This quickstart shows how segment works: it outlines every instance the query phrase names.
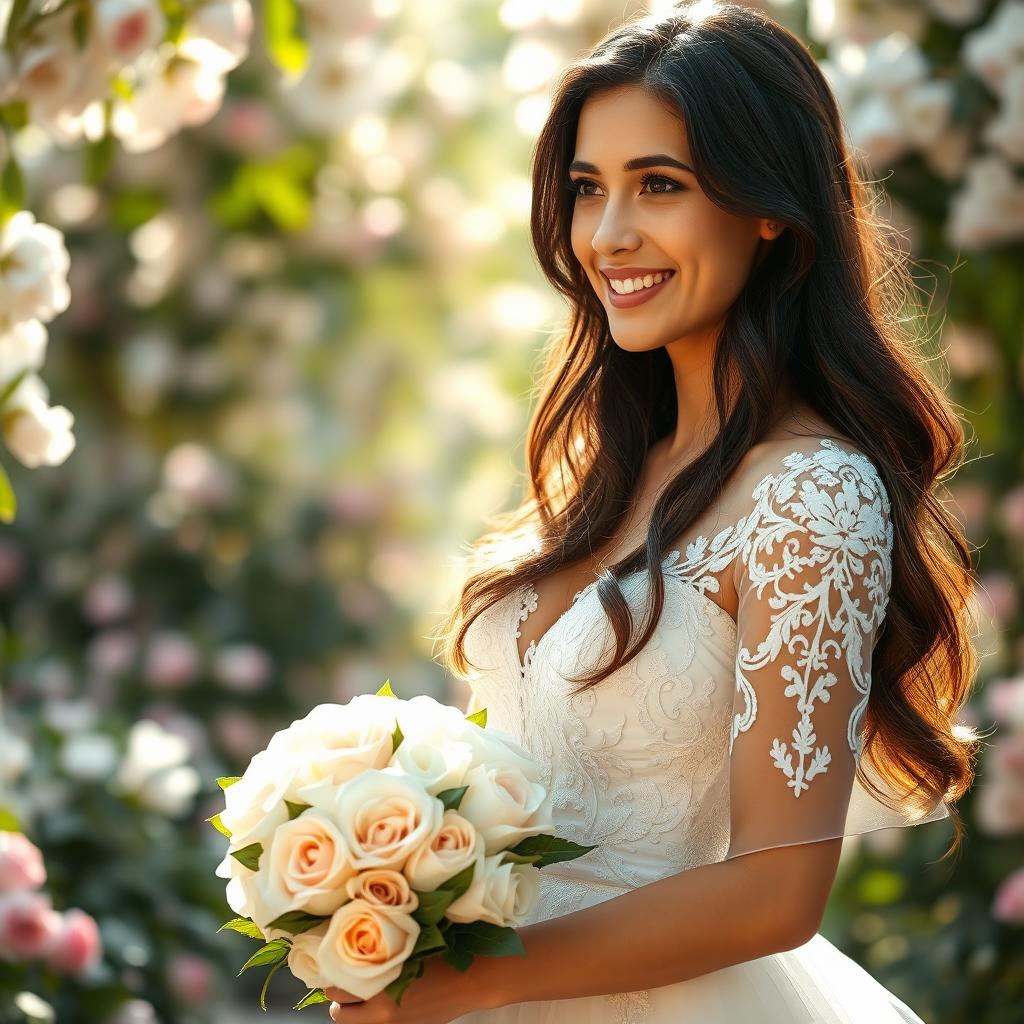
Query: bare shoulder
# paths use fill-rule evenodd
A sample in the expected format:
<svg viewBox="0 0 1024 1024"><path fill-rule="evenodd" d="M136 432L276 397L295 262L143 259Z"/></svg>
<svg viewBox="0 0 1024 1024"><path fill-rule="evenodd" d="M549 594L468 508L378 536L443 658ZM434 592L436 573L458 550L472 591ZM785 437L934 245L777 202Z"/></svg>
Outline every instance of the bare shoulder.
<svg viewBox="0 0 1024 1024"><path fill-rule="evenodd" d="M843 433L809 407L798 405L793 407L745 454L741 468L754 475L780 471L785 468L785 460L792 456L818 453L824 448L849 454L856 459L866 458L859 444Z"/></svg>

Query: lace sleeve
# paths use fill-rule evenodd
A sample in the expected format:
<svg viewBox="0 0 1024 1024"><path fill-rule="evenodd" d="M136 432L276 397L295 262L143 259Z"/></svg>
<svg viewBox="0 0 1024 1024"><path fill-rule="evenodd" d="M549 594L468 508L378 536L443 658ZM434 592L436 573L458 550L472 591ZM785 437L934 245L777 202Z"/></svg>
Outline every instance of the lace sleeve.
<svg viewBox="0 0 1024 1024"><path fill-rule="evenodd" d="M816 841L887 825L915 823L867 797L857 782L858 803L851 807L862 750L862 724L871 689L872 652L885 618L890 591L893 533L888 495L874 465L865 457L830 445L812 457L797 453L784 460L787 471L765 477L754 492L755 506L735 566L738 604L734 707L730 738L730 858L771 847ZM937 816L948 816L944 804Z"/></svg>

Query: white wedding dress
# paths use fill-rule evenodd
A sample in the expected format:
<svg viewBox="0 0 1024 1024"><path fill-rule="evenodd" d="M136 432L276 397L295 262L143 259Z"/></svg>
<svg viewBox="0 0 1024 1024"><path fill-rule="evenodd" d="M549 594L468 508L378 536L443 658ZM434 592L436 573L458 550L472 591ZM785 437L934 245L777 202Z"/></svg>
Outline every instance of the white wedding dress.
<svg viewBox="0 0 1024 1024"><path fill-rule="evenodd" d="M592 582L521 658L517 641L539 598L529 584L480 614L466 634L466 651L477 671L465 678L472 690L470 710L487 707L487 726L508 733L539 761L552 799L554 833L598 848L579 858L541 869L539 898L525 925L579 911L672 874L758 849L949 816L944 803L919 817L902 816L879 803L853 779L870 679L870 654L888 600L892 535L887 494L871 461L828 440L812 439L761 474L740 515L710 541L702 536L664 558L665 606L651 640L631 662L578 698L563 677L591 669L613 651L614 635ZM513 1004L460 1016L457 1024L923 1024L920 1017L821 934L795 948L650 990ZM708 595L718 592L717 573L741 565L737 621ZM636 623L644 621L646 570L628 576L620 583ZM804 796L810 789L839 811L829 820Z"/></svg>

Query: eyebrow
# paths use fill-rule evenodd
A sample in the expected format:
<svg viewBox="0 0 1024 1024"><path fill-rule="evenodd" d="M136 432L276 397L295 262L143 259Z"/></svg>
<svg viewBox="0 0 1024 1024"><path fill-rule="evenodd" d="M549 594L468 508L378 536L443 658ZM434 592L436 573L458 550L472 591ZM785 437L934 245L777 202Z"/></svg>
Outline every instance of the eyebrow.
<svg viewBox="0 0 1024 1024"><path fill-rule="evenodd" d="M676 167L690 173L696 174L690 166L667 154L656 154L647 156L634 158L623 164L623 171L633 171L652 167L667 166ZM596 165L585 161L575 160L569 166L569 172L577 171L596 174L600 173Z"/></svg>

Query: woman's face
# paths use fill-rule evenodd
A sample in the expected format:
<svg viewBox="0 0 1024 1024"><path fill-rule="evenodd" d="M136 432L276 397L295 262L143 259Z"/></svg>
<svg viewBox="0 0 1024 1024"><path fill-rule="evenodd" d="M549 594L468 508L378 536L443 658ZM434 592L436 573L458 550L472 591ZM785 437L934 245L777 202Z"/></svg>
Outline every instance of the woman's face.
<svg viewBox="0 0 1024 1024"><path fill-rule="evenodd" d="M760 240L774 238L779 231L767 228L767 219L734 216L714 204L701 190L693 170L684 125L678 117L641 87L630 85L591 95L584 103L579 117L574 157L569 173L575 197L571 234L573 251L606 309L611 335L624 350L645 351L671 344L713 343L726 313L742 289L761 245ZM643 285L627 295L617 296L607 275L619 278L645 278ZM659 285L656 272L669 274ZM627 170L627 163L643 163Z"/></svg>

